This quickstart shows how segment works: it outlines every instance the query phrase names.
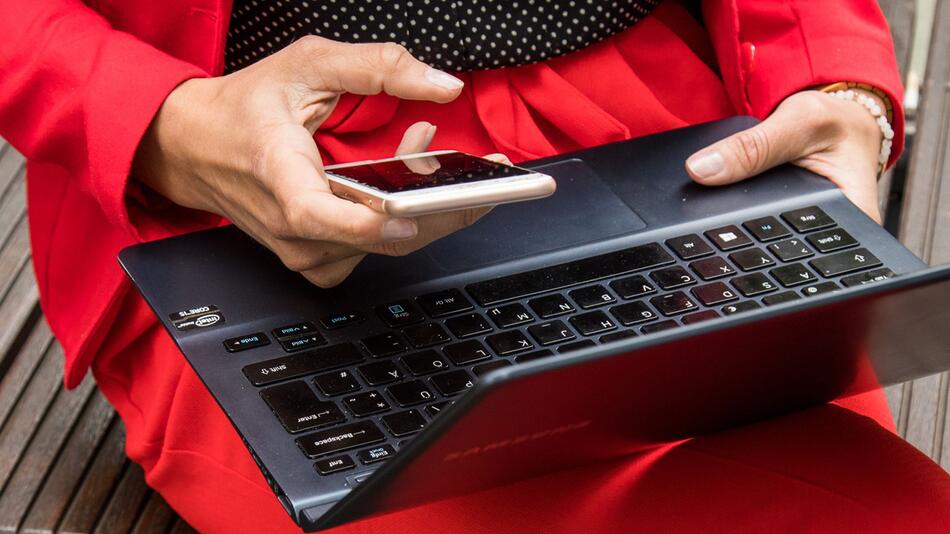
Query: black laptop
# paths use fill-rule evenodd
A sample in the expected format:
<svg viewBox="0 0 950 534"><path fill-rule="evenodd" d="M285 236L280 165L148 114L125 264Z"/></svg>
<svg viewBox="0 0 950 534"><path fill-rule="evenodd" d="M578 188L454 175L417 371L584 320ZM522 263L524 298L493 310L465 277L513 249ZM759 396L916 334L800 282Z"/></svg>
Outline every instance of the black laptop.
<svg viewBox="0 0 950 534"><path fill-rule="evenodd" d="M739 117L528 163L557 179L558 191L548 199L501 206L473 226L404 258L368 257L342 286L324 291L283 268L278 259L232 226L130 247L122 252L120 262L239 432L282 505L304 529L313 530L604 459L633 454L670 441L732 427L941 370L950 359L950 268L930 269L848 201L829 181L789 165L729 187L707 188L690 182L682 163L694 151L754 123L752 118Z"/></svg>

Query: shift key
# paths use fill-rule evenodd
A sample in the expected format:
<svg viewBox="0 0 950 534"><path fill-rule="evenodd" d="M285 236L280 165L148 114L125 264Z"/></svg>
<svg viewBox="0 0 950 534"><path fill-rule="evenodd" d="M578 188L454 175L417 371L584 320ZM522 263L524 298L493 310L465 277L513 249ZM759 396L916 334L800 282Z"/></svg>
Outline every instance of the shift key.
<svg viewBox="0 0 950 534"><path fill-rule="evenodd" d="M309 434L301 437L296 440L299 447L308 457L313 458L323 455L357 447L361 447L383 441L385 436L376 424L367 420Z"/></svg>
<svg viewBox="0 0 950 534"><path fill-rule="evenodd" d="M351 343L343 343L247 365L242 369L245 375L252 384L258 386L357 363L364 359L358 349Z"/></svg>

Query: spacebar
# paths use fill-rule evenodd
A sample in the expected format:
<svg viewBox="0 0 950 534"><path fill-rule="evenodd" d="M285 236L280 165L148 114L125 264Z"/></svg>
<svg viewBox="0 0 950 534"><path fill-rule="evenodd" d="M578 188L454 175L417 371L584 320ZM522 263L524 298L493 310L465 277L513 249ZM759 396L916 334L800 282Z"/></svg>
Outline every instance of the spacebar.
<svg viewBox="0 0 950 534"><path fill-rule="evenodd" d="M485 306L504 301L562 288L629 272L655 267L673 262L674 258L656 242L606 254L476 283L469 285L465 288L480 305Z"/></svg>

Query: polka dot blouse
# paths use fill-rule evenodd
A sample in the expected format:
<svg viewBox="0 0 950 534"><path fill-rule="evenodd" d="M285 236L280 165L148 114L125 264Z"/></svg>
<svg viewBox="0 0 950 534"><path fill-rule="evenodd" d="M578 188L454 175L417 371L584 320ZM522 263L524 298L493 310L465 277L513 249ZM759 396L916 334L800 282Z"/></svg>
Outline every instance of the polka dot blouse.
<svg viewBox="0 0 950 534"><path fill-rule="evenodd" d="M423 61L442 70L457 71L499 68L541 61L577 50L626 29L648 14L660 0L424 0L386 1L328 0L235 0L228 34L225 66L227 72L240 69L286 46L301 36L312 34L343 42L398 42Z"/></svg>

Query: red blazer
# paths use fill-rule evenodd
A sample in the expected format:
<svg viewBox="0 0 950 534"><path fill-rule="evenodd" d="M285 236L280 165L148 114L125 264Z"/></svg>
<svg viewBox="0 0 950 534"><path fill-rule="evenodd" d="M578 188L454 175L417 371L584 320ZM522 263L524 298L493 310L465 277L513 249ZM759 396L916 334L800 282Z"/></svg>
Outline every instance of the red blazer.
<svg viewBox="0 0 950 534"><path fill-rule="evenodd" d="M221 74L231 0L0 0L0 134L27 157L28 196L34 264L44 313L66 352L66 386L78 384L97 353L132 339L155 321L115 317L124 301L136 298L116 262L117 252L126 245L200 227L212 221L143 199L128 174L137 144L166 95L185 79ZM887 26L875 0L740 0L703 2L704 29L676 0L667 0L645 21L605 42L544 64L466 74L467 91L451 106L399 102L389 97L345 98L315 138L329 160L342 160L391 152L407 122L420 119L445 121L434 146L483 152L502 151L519 160L648 133L736 113L766 116L786 95L818 84L842 81L866 82L881 88L899 104L902 90ZM903 118L899 110L894 124L898 132L893 158L901 151Z"/></svg>

